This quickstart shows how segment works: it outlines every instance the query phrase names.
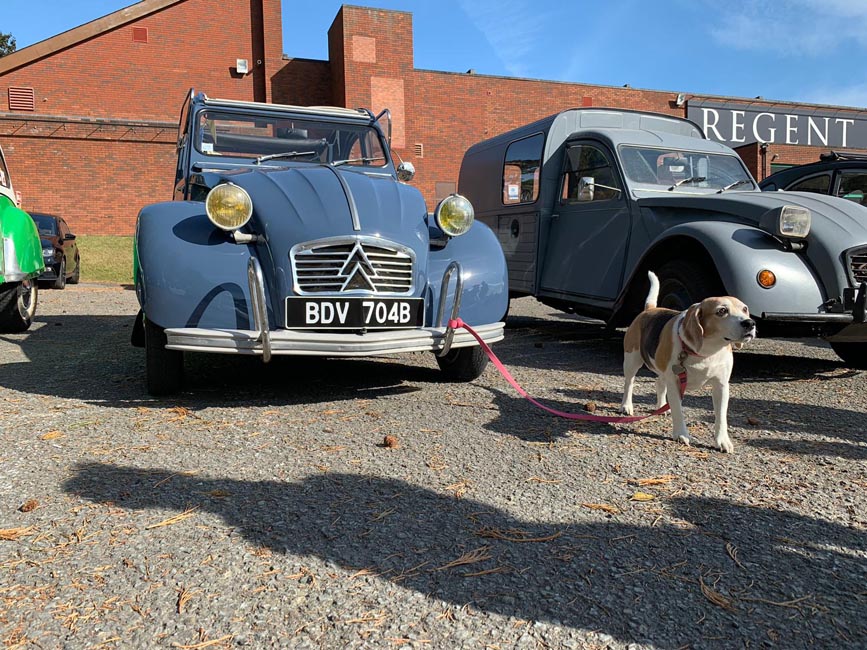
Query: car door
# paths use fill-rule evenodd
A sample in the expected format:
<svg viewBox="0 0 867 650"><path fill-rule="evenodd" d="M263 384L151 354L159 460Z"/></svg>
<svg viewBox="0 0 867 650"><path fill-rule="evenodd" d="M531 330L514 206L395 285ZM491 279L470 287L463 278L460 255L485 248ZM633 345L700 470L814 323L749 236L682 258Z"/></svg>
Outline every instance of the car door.
<svg viewBox="0 0 867 650"><path fill-rule="evenodd" d="M72 234L65 220L59 218L59 230L66 263L66 270L67 274L71 274L75 270L77 246L75 235Z"/></svg>
<svg viewBox="0 0 867 650"><path fill-rule="evenodd" d="M544 255L540 283L542 291L613 301L620 290L631 225L629 206L624 184L611 152L602 142L582 140L566 143L558 202L553 212Z"/></svg>

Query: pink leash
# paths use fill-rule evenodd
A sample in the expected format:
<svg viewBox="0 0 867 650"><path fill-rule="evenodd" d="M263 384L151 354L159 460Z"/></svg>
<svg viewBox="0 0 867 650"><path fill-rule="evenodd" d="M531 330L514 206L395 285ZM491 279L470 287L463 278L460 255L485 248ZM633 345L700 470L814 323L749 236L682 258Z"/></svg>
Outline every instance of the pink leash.
<svg viewBox="0 0 867 650"><path fill-rule="evenodd" d="M629 423L638 421L667 412L670 407L668 403L647 415L639 416L604 416L568 413L557 410L544 405L529 395L512 376L485 341L483 341L479 334L459 318L447 322L449 327L455 329L464 328L476 339L491 361L502 375L516 390L522 396L536 406L556 416L573 420L584 420L607 423ZM684 394L687 381L686 372L684 371L678 374L681 398Z"/></svg>

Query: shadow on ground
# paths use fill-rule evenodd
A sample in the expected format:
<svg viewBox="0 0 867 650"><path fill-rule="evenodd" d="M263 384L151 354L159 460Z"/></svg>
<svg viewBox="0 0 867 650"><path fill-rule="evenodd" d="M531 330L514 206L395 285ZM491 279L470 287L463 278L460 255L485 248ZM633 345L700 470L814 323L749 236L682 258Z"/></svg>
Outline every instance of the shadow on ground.
<svg viewBox="0 0 867 650"><path fill-rule="evenodd" d="M865 533L826 521L780 511L736 505L723 500L695 497L672 498L665 503L667 523L651 527L634 526L600 514L597 522L531 523L483 503L448 496L402 481L343 474L316 475L296 483L181 476L170 469L142 469L97 463L80 465L64 486L66 492L87 500L134 510L182 510L195 505L220 517L227 527L236 528L250 545L299 556L314 556L350 571L365 569L403 588L496 614L606 632L625 642L650 642L661 648L698 647L751 647L764 643L783 648L809 647L862 648L867 641ZM474 562L448 566L471 552Z"/></svg>

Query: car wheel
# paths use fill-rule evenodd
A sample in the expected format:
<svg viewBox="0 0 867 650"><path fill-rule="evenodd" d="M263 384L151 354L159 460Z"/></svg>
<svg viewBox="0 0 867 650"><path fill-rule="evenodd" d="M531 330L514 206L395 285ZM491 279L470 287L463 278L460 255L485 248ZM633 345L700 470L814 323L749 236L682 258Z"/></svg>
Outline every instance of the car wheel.
<svg viewBox="0 0 867 650"><path fill-rule="evenodd" d="M36 310L38 294L38 288L36 280L25 280L21 282L9 283L0 286L0 332L7 333L16 333L26 331L30 326Z"/></svg>
<svg viewBox="0 0 867 650"><path fill-rule="evenodd" d="M442 378L447 381L462 382L471 381L479 377L487 366L489 360L484 350L478 346L454 349L442 357L437 356L437 362L442 373Z"/></svg>
<svg viewBox="0 0 867 650"><path fill-rule="evenodd" d="M76 265L75 270L68 280L69 284L78 284L80 281L80 268L81 264L80 262L80 258L76 257Z"/></svg>
<svg viewBox="0 0 867 650"><path fill-rule="evenodd" d="M847 366L859 369L867 369L867 343L833 342L829 342L835 353L844 361Z"/></svg>
<svg viewBox="0 0 867 650"><path fill-rule="evenodd" d="M709 296L720 295L719 283L714 279L713 275L696 263L683 260L675 260L662 265L657 273L660 283L659 296L657 306L679 311L683 311L693 304Z"/></svg>
<svg viewBox="0 0 867 650"><path fill-rule="evenodd" d="M57 277L53 283L51 288L60 290L64 289L66 284L66 264L65 259L62 259L59 266L58 271Z"/></svg>
<svg viewBox="0 0 867 650"><path fill-rule="evenodd" d="M183 352L175 350L166 350L167 339L164 329L150 322L145 315L144 321L146 368L146 381L148 393L154 396L170 395L180 390L183 382Z"/></svg>

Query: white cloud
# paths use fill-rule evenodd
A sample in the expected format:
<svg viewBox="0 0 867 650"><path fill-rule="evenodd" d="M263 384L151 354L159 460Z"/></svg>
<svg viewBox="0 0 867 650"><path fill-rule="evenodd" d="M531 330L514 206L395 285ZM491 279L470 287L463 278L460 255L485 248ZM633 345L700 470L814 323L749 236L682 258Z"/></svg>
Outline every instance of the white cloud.
<svg viewBox="0 0 867 650"><path fill-rule="evenodd" d="M741 50L770 52L785 56L815 56L845 49L850 55L852 46L867 48L867 30L863 29L867 17L867 0L734 0L721 11L718 4L705 3L708 16L714 16L713 23L709 30L714 39L722 44Z"/></svg>
<svg viewBox="0 0 867 650"><path fill-rule="evenodd" d="M539 11L539 6L528 0L460 0L460 6L474 25L484 36L510 75L522 77L527 75L531 67L527 62L534 49L545 43L544 36L547 16Z"/></svg>

